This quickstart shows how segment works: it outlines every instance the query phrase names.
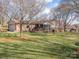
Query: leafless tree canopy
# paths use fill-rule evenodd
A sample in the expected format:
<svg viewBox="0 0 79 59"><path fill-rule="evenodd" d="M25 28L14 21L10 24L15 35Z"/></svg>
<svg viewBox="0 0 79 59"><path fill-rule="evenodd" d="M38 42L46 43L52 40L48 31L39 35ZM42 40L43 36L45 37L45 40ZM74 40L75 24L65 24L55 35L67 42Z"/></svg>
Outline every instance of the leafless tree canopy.
<svg viewBox="0 0 79 59"><path fill-rule="evenodd" d="M24 19L27 23L28 25L30 21L33 20L35 20L33 19L38 17L35 17L45 9L47 4L45 0L0 0L0 18L3 19L1 18L6 18L8 20L12 20L17 17L19 18L19 19L21 23ZM49 21L51 18L53 20L54 19L59 21L59 28L62 28L60 27L64 28L64 32L66 30L67 26L73 23L75 19L76 20L78 21L79 9L79 0L65 0L59 4L60 5L55 8L51 8L50 11L50 12L48 16L49 18L48 17ZM40 18L44 16L42 16L38 18L40 19L37 20L42 19ZM47 17L46 15L45 20ZM1 19L0 21L2 22Z"/></svg>

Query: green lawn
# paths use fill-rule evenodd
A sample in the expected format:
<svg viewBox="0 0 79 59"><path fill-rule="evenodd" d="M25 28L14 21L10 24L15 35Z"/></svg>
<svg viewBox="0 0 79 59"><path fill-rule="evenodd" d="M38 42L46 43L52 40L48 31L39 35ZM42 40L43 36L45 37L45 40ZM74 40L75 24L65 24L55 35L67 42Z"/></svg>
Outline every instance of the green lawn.
<svg viewBox="0 0 79 59"><path fill-rule="evenodd" d="M1 42L0 45L0 59L79 59L79 58L76 58L75 54L74 56L75 50L75 48L79 47L75 45L75 42L77 42L79 38L79 34L73 33L31 33L27 32L29 33L22 33L27 36L24 37L26 38L19 38L18 35L20 33L7 33L9 34L5 33L0 33L0 39L3 38L7 38L5 39L12 38L14 40L18 40L18 42Z"/></svg>

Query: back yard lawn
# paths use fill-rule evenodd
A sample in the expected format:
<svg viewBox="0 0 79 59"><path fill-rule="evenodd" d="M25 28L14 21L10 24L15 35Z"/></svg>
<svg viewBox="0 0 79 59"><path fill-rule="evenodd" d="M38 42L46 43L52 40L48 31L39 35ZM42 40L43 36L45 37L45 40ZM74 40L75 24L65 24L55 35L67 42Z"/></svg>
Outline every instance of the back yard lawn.
<svg viewBox="0 0 79 59"><path fill-rule="evenodd" d="M23 33L22 37L20 39L19 35L18 37L19 33L7 33L9 34L5 33L0 33L0 59L79 59L74 55L75 51L75 48L79 47L75 45L75 42L77 42L79 38L79 34L73 33L53 33L55 34L51 33L32 33L26 32L28 33Z"/></svg>

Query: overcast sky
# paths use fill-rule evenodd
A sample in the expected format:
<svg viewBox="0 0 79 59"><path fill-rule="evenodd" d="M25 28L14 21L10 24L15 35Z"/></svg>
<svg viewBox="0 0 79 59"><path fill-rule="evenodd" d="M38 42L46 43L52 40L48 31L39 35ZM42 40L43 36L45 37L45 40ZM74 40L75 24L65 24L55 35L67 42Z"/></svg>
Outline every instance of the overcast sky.
<svg viewBox="0 0 79 59"><path fill-rule="evenodd" d="M53 8L57 7L63 0L46 0L47 4L46 8L40 13L43 14L49 14L50 13L50 9Z"/></svg>

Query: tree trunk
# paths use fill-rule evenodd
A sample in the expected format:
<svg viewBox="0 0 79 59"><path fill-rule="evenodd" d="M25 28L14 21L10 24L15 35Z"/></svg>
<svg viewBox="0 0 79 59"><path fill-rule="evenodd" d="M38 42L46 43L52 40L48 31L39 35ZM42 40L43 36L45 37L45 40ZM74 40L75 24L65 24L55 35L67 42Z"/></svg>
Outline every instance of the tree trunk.
<svg viewBox="0 0 79 59"><path fill-rule="evenodd" d="M64 32L66 32L66 24L64 24Z"/></svg>
<svg viewBox="0 0 79 59"><path fill-rule="evenodd" d="M20 19L20 38L22 35L22 23Z"/></svg>

